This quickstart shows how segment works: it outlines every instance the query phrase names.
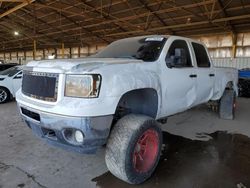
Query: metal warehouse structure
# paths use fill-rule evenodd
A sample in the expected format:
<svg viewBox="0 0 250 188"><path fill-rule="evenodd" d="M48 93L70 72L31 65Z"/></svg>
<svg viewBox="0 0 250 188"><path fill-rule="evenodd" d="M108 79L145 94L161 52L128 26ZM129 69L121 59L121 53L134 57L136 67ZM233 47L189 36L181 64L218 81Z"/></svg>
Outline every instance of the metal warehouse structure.
<svg viewBox="0 0 250 188"><path fill-rule="evenodd" d="M139 35L162 34L168 34L186 36L200 39L207 44L213 57L226 57L249 56L250 46L245 39L250 37L250 0L132 0L0 0L0 59L4 59L7 61L20 61L32 59L45 59L47 55L52 53L56 54L58 58L73 58L85 56L94 53L116 39Z"/></svg>

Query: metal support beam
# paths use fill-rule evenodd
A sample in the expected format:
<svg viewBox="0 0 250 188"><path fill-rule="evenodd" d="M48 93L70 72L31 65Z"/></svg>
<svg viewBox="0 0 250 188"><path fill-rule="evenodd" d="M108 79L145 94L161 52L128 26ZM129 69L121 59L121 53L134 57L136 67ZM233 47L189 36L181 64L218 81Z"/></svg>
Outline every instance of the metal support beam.
<svg viewBox="0 0 250 188"><path fill-rule="evenodd" d="M232 38L232 58L235 58L236 57L237 43L237 34L235 33L233 33L231 34Z"/></svg>
<svg viewBox="0 0 250 188"><path fill-rule="evenodd" d="M54 49L55 55L55 59L57 59L57 48Z"/></svg>
<svg viewBox="0 0 250 188"><path fill-rule="evenodd" d="M72 48L70 46L69 51L69 58L72 58Z"/></svg>
<svg viewBox="0 0 250 188"><path fill-rule="evenodd" d="M62 45L62 58L64 58L64 53L65 55L64 51L65 53L64 49L65 51L64 44L63 42Z"/></svg>
<svg viewBox="0 0 250 188"><path fill-rule="evenodd" d="M33 40L33 60L37 59L36 58L36 48L37 50L36 40Z"/></svg>
<svg viewBox="0 0 250 188"><path fill-rule="evenodd" d="M11 9L5 12L0 15L0 18L2 18L16 11L16 10L20 9L29 4L35 1L36 0L25 0L27 1L23 1L23 3L18 5Z"/></svg>
<svg viewBox="0 0 250 188"><path fill-rule="evenodd" d="M78 48L78 57L80 57L80 45Z"/></svg>
<svg viewBox="0 0 250 188"><path fill-rule="evenodd" d="M221 0L217 0L218 2L218 4L223 15L223 16L227 18L228 16L226 9L227 6L231 4L230 3L233 1L231 0L229 0L225 6L224 6L222 1ZM235 32L235 30L233 26L230 21L231 20L227 21L231 31L234 32ZM220 12L216 14L212 19L214 19L218 16Z"/></svg>
<svg viewBox="0 0 250 188"><path fill-rule="evenodd" d="M45 59L45 49L43 49L43 59Z"/></svg>
<svg viewBox="0 0 250 188"><path fill-rule="evenodd" d="M16 2L20 2L21 3L26 1L24 0L0 0L0 2L12 2L10 3Z"/></svg>

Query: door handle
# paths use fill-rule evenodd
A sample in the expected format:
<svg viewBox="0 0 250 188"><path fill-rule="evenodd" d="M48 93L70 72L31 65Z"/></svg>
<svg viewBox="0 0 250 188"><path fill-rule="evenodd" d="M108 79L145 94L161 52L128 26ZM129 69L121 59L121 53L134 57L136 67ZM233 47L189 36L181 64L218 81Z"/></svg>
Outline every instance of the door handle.
<svg viewBox="0 0 250 188"><path fill-rule="evenodd" d="M198 76L196 74L192 74L188 76L191 78L196 78Z"/></svg>
<svg viewBox="0 0 250 188"><path fill-rule="evenodd" d="M216 75L214 74L209 74L210 77L214 77Z"/></svg>

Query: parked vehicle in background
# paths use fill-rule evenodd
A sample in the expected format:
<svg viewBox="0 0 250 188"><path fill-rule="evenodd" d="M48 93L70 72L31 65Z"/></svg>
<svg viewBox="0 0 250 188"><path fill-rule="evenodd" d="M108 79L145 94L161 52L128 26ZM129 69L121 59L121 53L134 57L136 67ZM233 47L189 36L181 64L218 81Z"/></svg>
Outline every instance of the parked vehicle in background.
<svg viewBox="0 0 250 188"><path fill-rule="evenodd" d="M0 72L15 66L17 66L17 64L11 63L9 64L0 64Z"/></svg>
<svg viewBox="0 0 250 188"><path fill-rule="evenodd" d="M4 103L15 97L16 92L20 89L22 81L22 70L23 66L15 66L0 72L0 104L3 103Z"/></svg>
<svg viewBox="0 0 250 188"><path fill-rule="evenodd" d="M191 39L175 36L143 36L124 39L114 42L92 57L81 59L71 59L34 61L25 66L22 85L22 89L17 92L17 100L22 117L35 134L55 145L83 153L95 152L98 148L106 144L106 153L105 158L108 169L117 177L131 184L138 184L143 182L151 176L159 161L162 144L162 133L159 123L165 123L167 117L184 111L198 105L212 100L218 102L220 117L226 119L234 119L234 114L236 97L238 92L237 84L238 80L238 73L236 69L228 68L219 68L214 66L206 48L202 43Z"/></svg>
<svg viewBox="0 0 250 188"><path fill-rule="evenodd" d="M239 70L239 85L238 83L239 91L239 96L241 97L245 97L249 98L250 96L250 68L246 68L246 69Z"/></svg>

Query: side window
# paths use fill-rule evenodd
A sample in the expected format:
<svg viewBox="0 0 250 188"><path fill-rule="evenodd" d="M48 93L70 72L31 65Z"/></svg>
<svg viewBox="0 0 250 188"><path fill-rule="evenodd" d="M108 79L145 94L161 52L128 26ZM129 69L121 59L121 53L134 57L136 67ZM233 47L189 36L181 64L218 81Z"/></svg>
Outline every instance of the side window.
<svg viewBox="0 0 250 188"><path fill-rule="evenodd" d="M204 47L203 45L196 43L192 43L192 44L194 51L197 63L197 66L200 67L210 67L210 62L207 52Z"/></svg>
<svg viewBox="0 0 250 188"><path fill-rule="evenodd" d="M15 79L21 79L23 75L22 71L18 73L14 78Z"/></svg>
<svg viewBox="0 0 250 188"><path fill-rule="evenodd" d="M19 76L23 74L22 70L21 72L20 72L16 75L20 75Z"/></svg>
<svg viewBox="0 0 250 188"><path fill-rule="evenodd" d="M192 63L188 46L186 42L187 41L181 40L175 40L171 45L168 51L165 61L166 61L166 65L170 68L174 67L177 68L188 67L192 67Z"/></svg>

